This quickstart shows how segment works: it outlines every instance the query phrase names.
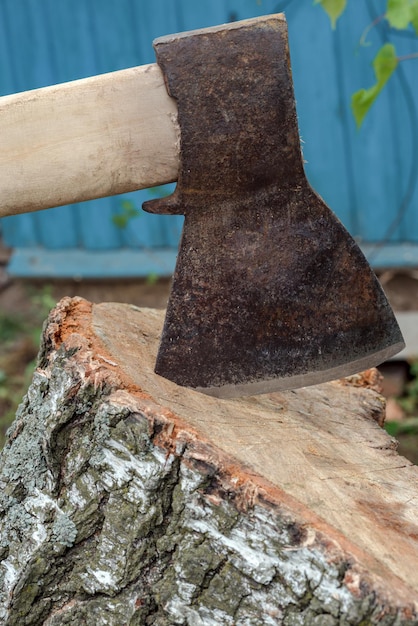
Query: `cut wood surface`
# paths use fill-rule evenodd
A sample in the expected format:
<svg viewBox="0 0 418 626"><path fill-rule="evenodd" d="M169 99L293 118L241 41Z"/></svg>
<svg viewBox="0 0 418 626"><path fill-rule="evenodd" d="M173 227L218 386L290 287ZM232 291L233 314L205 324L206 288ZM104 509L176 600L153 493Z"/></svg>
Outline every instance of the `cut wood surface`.
<svg viewBox="0 0 418 626"><path fill-rule="evenodd" d="M116 305L103 304L93 306L93 330L103 342L112 358L132 380L161 406L167 408L228 457L241 463L243 472L268 482L280 502L306 507L305 511L317 515L318 529L328 526L328 531L340 541L347 540L358 550L370 571L387 578L392 573L410 587L418 601L418 468L396 452L396 443L375 421L384 420L384 398L373 392L341 381L285 392L227 401L218 400L178 386L155 374L153 370L165 312Z"/></svg>
<svg viewBox="0 0 418 626"><path fill-rule="evenodd" d="M13 214L37 210L151 187L177 180L179 139L176 102L168 96L161 70L156 64L150 64L0 98L0 217Z"/></svg>
<svg viewBox="0 0 418 626"><path fill-rule="evenodd" d="M121 304L93 305L79 298L65 298L51 314L44 331L38 366L27 397L20 407L0 460L1 507L0 534L0 573L3 579L0 597L0 618L4 624L142 624L336 626L364 624L411 625L418 623L418 468L397 454L395 442L383 431L384 400L373 388L375 371L351 379L292 391L231 400L220 400L180 387L154 374L153 369L164 312Z"/></svg>

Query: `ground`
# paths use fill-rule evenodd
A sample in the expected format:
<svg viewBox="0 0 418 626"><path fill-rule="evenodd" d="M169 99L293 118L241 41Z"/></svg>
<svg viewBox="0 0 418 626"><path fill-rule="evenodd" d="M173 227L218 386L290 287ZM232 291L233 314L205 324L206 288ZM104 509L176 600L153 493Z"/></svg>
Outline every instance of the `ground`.
<svg viewBox="0 0 418 626"><path fill-rule="evenodd" d="M165 308L170 288L170 279L115 281L27 281L9 278L6 270L7 262L10 252L0 245L0 446L2 442L3 435L30 380L38 348L41 326L49 311L63 296L81 296L93 302L123 302L153 308ZM388 430L401 441L400 452L418 464L418 384L410 375L410 365L403 362L393 362L381 368L384 375L383 393L388 397ZM378 276L395 311L418 310L418 271L386 271ZM399 395L406 395L405 403L397 401ZM407 420L402 405L407 408Z"/></svg>

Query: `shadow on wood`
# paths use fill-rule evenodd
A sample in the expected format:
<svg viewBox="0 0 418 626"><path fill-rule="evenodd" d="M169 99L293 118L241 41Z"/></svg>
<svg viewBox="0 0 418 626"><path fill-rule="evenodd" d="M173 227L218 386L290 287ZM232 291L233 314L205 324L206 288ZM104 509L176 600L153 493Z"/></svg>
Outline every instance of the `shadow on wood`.
<svg viewBox="0 0 418 626"><path fill-rule="evenodd" d="M119 304L92 305L79 297L60 301L45 326L38 367L29 390L18 411L0 460L1 505L0 620L4 625L124 624L249 625L417 624L418 616L418 558L417 468L396 453L396 444L381 428L385 403L376 391L342 381L298 390L236 400L217 400L177 386L152 372L164 312Z"/></svg>

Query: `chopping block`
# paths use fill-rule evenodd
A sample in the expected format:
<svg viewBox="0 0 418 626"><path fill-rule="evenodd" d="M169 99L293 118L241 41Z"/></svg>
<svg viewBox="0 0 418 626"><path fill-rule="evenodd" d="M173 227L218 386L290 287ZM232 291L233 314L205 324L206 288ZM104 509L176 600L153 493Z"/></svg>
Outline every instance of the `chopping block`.
<svg viewBox="0 0 418 626"><path fill-rule="evenodd" d="M0 605L1 624L151 624L322 624L416 624L418 619L418 512L418 468L396 453L396 444L381 427L384 417L384 401L372 385L377 372L305 388L232 400L213 398L175 384L153 372L164 312L111 303L94 305L80 298L64 298L51 313L44 328L38 366L27 395L19 409L0 458L2 516L0 521L2 590Z"/></svg>

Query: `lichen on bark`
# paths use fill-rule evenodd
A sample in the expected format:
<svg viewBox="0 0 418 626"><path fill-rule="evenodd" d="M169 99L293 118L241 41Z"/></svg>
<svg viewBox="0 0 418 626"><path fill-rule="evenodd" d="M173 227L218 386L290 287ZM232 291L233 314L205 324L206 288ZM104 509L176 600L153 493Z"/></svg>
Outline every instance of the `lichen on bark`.
<svg viewBox="0 0 418 626"><path fill-rule="evenodd" d="M169 446L163 446L161 435L169 418L144 396L123 389L116 377L98 362L87 343L81 340L79 349L45 342L38 369L13 423L0 459L0 622L6 626L61 626L66 624L129 625L251 626L284 624L288 626L337 626L364 624L404 625L417 623L384 603L373 590L363 586L357 595L351 593L344 580L353 563L331 558L283 511L259 500L243 509L231 483L227 489L215 465L209 470L193 452L193 437L186 433Z"/></svg>

